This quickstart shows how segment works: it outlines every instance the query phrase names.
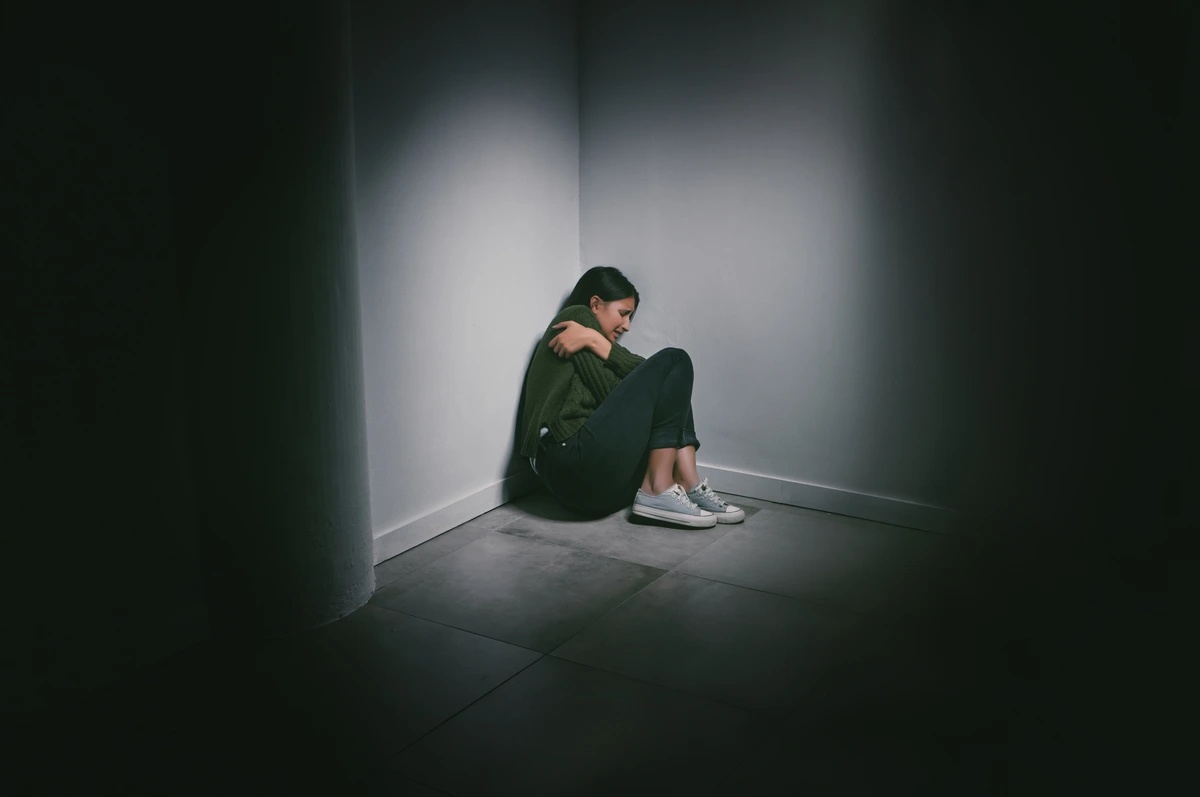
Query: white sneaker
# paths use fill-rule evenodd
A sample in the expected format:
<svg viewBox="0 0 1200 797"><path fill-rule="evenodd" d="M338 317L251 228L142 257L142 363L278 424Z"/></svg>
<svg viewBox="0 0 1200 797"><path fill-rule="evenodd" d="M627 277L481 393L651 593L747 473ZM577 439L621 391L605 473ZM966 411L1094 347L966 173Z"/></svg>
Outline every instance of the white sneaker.
<svg viewBox="0 0 1200 797"><path fill-rule="evenodd" d="M746 516L744 510L728 503L709 487L707 477L697 487L686 493L688 499L704 510L714 514L718 523L727 524L742 522Z"/></svg>
<svg viewBox="0 0 1200 797"><path fill-rule="evenodd" d="M716 526L718 516L697 506L687 495L680 485L676 484L658 496L649 495L638 489L632 509L633 514L657 520L675 523L695 528L707 528Z"/></svg>

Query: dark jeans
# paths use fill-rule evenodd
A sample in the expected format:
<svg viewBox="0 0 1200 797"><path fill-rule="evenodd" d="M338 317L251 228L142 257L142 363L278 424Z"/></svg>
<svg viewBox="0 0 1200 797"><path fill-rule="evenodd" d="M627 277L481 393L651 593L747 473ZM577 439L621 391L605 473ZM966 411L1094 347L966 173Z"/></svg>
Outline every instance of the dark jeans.
<svg viewBox="0 0 1200 797"><path fill-rule="evenodd" d="M537 459L538 475L552 495L566 507L582 514L605 515L630 505L644 477L650 449L698 446L691 406L693 379L692 362L686 352L677 348L667 348L650 357L628 374L600 405L575 435L564 441L556 441L548 434L542 438Z"/></svg>

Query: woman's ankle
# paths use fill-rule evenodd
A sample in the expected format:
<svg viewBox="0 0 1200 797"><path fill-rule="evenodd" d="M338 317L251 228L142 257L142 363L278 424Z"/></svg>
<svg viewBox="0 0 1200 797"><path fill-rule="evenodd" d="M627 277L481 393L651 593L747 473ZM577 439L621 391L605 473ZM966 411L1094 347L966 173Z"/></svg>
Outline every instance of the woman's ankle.
<svg viewBox="0 0 1200 797"><path fill-rule="evenodd" d="M677 483L673 481L657 484L649 480L644 480L640 490L647 495L655 496L660 495L670 489Z"/></svg>
<svg viewBox="0 0 1200 797"><path fill-rule="evenodd" d="M675 474L675 483L679 484L684 490L689 492L699 486L701 482L701 479L697 478L690 480L679 474Z"/></svg>

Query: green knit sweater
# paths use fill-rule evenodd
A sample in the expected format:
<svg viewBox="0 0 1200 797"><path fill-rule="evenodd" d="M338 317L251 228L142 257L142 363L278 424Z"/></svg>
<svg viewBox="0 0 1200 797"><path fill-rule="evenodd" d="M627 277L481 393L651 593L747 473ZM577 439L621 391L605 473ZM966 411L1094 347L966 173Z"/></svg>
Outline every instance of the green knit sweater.
<svg viewBox="0 0 1200 797"><path fill-rule="evenodd" d="M571 320L600 332L600 325L587 306L575 305L563 309L548 326L533 356L525 381L522 426L523 434L520 455L526 458L537 456L540 429L545 425L558 442L576 433L592 413L625 376L645 359L614 343L607 361L585 349L566 359L560 358L548 345L550 340L562 331L553 328L554 324Z"/></svg>

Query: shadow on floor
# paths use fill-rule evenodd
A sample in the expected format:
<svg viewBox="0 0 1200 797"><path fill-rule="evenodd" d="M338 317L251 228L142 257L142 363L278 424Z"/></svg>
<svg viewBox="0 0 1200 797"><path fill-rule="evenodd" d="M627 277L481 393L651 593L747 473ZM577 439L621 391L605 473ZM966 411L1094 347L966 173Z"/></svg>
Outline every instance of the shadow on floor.
<svg viewBox="0 0 1200 797"><path fill-rule="evenodd" d="M1125 589L1111 579L1105 562L1050 548L1017 550L994 542L932 534L732 496L749 513L745 524L690 531L633 522L625 512L594 520L563 515L545 494L534 492L377 566L378 589L368 605L338 622L287 639L199 647L111 689L51 696L51 711L14 718L21 742L15 756L37 774L35 793L209 794L226 790L323 794L826 794L942 794L1113 793L1166 786L1192 751L1161 719L1177 699L1187 657L1181 636L1172 637L1169 595Z"/></svg>

